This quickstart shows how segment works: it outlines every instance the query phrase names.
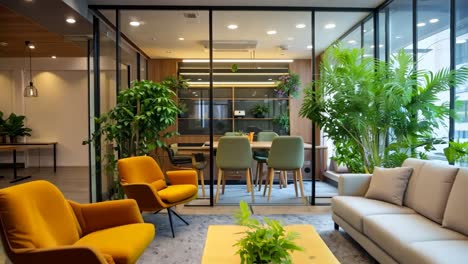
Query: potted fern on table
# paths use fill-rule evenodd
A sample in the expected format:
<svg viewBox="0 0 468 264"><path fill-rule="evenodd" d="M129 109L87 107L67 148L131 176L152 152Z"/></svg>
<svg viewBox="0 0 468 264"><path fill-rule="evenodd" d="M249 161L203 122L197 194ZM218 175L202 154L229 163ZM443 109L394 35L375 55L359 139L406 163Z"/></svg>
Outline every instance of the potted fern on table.
<svg viewBox="0 0 468 264"><path fill-rule="evenodd" d="M287 232L283 227L279 221L271 219L265 217L262 222L252 217L248 205L245 201L240 201L240 211L235 214L236 224L246 226L247 230L242 233L246 235L238 241L234 246L238 247L237 255L239 253L241 260L241 264L292 264L291 253L294 251L302 251L304 250L293 241L300 236L297 232Z"/></svg>

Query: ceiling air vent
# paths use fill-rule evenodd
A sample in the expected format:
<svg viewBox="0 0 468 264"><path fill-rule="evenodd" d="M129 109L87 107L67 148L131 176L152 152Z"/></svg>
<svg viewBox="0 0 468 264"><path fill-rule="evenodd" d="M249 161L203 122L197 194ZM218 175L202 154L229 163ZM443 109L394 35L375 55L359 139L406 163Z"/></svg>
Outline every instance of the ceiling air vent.
<svg viewBox="0 0 468 264"><path fill-rule="evenodd" d="M186 23L189 24L199 24L200 22L199 17L199 13L196 11L187 11L189 12L184 12L183 15Z"/></svg>
<svg viewBox="0 0 468 264"><path fill-rule="evenodd" d="M225 40L227 41L220 40L216 40L218 41L213 41L213 51L216 52L249 52L255 50L257 45L257 41L253 40ZM201 43L203 46L205 51L209 51L209 41L202 41Z"/></svg>

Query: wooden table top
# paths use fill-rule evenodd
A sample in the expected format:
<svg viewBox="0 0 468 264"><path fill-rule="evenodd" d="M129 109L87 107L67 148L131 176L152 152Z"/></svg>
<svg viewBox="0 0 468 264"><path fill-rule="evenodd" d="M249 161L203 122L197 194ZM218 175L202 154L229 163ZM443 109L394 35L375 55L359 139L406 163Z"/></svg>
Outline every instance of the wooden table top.
<svg viewBox="0 0 468 264"><path fill-rule="evenodd" d="M237 247L232 246L243 236L239 232L245 231L247 227L234 225L210 225L208 231L205 243L204 251L201 264L217 264L221 263L226 264L236 264L240 263L240 259L239 255L236 255ZM339 262L326 245L319 235L311 225L289 225L284 227L288 231L294 231L299 233L300 237L296 239L296 243L304 249L304 251L296 251L292 253L292 263L297 264L339 264Z"/></svg>
<svg viewBox="0 0 468 264"><path fill-rule="evenodd" d="M29 146L46 145L54 145L59 143L57 142L50 142L46 141L42 142L38 141L33 141L35 142L25 142L7 143L0 143L0 146Z"/></svg>
<svg viewBox="0 0 468 264"><path fill-rule="evenodd" d="M254 149L271 149L272 142L270 141L254 141L252 142L251 143L251 148ZM195 150L208 151L209 149L209 142L205 142L202 146L182 146L176 148L179 150ZM312 145L308 143L304 143L304 149L308 150L312 150ZM212 148L217 149L218 145L218 141L215 141ZM327 146L316 146L316 149L327 149Z"/></svg>
<svg viewBox="0 0 468 264"><path fill-rule="evenodd" d="M5 145L0 145L0 151L13 150L17 148L15 146Z"/></svg>

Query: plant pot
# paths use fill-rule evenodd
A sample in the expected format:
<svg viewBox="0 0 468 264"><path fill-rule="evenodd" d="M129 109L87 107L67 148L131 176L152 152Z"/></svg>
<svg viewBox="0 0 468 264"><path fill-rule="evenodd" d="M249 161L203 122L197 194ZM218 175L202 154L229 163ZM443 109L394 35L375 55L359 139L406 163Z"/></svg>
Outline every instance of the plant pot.
<svg viewBox="0 0 468 264"><path fill-rule="evenodd" d="M11 143L18 143L18 137L16 136L9 136L10 141L8 142Z"/></svg>
<svg viewBox="0 0 468 264"><path fill-rule="evenodd" d="M256 118L265 118L265 114L261 113L258 113L253 116Z"/></svg>
<svg viewBox="0 0 468 264"><path fill-rule="evenodd" d="M4 144L7 143L7 139L6 135L2 135L1 137L0 135L0 144Z"/></svg>

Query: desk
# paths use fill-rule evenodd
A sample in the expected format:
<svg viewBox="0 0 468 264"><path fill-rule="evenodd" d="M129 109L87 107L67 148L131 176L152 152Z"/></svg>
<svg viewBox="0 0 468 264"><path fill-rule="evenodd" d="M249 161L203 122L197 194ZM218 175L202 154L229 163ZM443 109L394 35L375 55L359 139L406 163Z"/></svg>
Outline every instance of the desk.
<svg viewBox="0 0 468 264"><path fill-rule="evenodd" d="M240 259L239 255L236 255L237 247L232 246L243 236L238 233L246 230L246 227L233 225L210 225L208 229L204 250L201 263L204 264L217 264L221 263L226 264L236 264L240 263ZM297 264L339 264L339 262L326 245L319 235L311 225L289 225L284 227L288 231L293 231L298 232L301 236L294 241L305 250L303 251L296 251L292 253L292 263Z"/></svg>
<svg viewBox="0 0 468 264"><path fill-rule="evenodd" d="M12 150L13 156L13 176L14 176L12 181L10 181L10 183L14 183L25 179L31 178L31 176L26 176L18 177L17 172L16 152L16 151L18 147L13 145L5 146L6 145L1 145L0 147L0 151L11 150Z"/></svg>
<svg viewBox="0 0 468 264"><path fill-rule="evenodd" d="M14 164L16 160L16 149L21 148L19 147L39 146L52 146L53 148L53 162L54 172L56 172L57 165L56 167L57 147L56 148L57 142L27 142L25 143L21 142L17 142L19 143L14 143L0 144L0 147L15 147L14 154Z"/></svg>

